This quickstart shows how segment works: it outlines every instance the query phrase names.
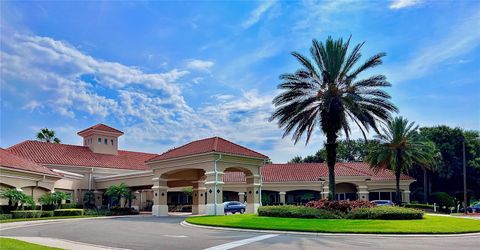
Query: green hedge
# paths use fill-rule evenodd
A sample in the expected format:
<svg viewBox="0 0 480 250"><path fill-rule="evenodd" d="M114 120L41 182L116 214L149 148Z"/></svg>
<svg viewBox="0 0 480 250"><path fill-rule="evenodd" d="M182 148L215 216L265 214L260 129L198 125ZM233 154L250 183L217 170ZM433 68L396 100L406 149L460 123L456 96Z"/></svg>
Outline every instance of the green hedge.
<svg viewBox="0 0 480 250"><path fill-rule="evenodd" d="M12 219L12 214L0 214L0 220L5 220Z"/></svg>
<svg viewBox="0 0 480 250"><path fill-rule="evenodd" d="M84 214L84 210L82 209L58 209L53 211L55 217L56 216L82 216Z"/></svg>
<svg viewBox="0 0 480 250"><path fill-rule="evenodd" d="M395 207L379 206L380 207L368 208L360 208L352 210L347 216L348 219L373 219L394 220L404 220L423 219L423 212L419 210L399 207Z"/></svg>
<svg viewBox="0 0 480 250"><path fill-rule="evenodd" d="M406 208L425 209L428 210L434 210L434 206L433 205L425 204L405 204L403 206Z"/></svg>
<svg viewBox="0 0 480 250"><path fill-rule="evenodd" d="M125 215L135 215L140 213L132 208L124 207L112 207L107 211L106 215L110 216Z"/></svg>
<svg viewBox="0 0 480 250"><path fill-rule="evenodd" d="M302 206L286 205L284 206L263 206L258 208L258 213L260 216L273 217L297 218L307 218L328 219L339 219L343 218L339 215L329 211L308 207Z"/></svg>
<svg viewBox="0 0 480 250"><path fill-rule="evenodd" d="M12 217L13 219L22 218L40 218L42 214L42 211L40 210L19 210L17 211L11 211Z"/></svg>
<svg viewBox="0 0 480 250"><path fill-rule="evenodd" d="M78 209L82 209L84 208L82 204L72 203L68 203L64 204L61 204L61 209L72 209L76 208Z"/></svg>
<svg viewBox="0 0 480 250"><path fill-rule="evenodd" d="M42 217L52 217L54 216L54 212L52 211L42 211L41 216Z"/></svg>

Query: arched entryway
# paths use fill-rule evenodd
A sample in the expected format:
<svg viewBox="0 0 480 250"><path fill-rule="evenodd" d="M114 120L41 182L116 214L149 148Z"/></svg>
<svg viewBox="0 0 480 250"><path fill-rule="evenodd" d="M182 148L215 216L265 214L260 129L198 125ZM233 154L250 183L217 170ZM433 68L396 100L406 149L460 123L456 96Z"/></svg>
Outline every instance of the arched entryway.
<svg viewBox="0 0 480 250"><path fill-rule="evenodd" d="M262 205L281 205L280 196L279 192L277 191L266 190L262 190Z"/></svg>
<svg viewBox="0 0 480 250"><path fill-rule="evenodd" d="M357 187L356 185L352 183L348 183L344 182L345 183L340 183L336 184L335 188L336 196L336 200L357 200Z"/></svg>

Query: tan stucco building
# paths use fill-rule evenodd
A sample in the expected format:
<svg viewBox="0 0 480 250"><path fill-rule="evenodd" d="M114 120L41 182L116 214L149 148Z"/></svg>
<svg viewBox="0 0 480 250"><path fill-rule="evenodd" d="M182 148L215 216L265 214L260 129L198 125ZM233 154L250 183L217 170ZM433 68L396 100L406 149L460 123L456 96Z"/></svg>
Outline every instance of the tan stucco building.
<svg viewBox="0 0 480 250"><path fill-rule="evenodd" d="M312 199L326 198L328 193L328 172L326 164L316 163L284 164L266 164L268 157L255 151L218 137L209 138L192 142L160 154L126 151L118 149L118 138L123 132L103 124L98 124L77 133L83 137L83 146L29 141L25 141L1 151L0 188L16 188L33 196L36 201L43 193L60 191L72 193L72 202L82 203L84 193L88 190L94 190L97 206L106 205L105 189L114 184L126 183L134 192L133 208L144 211L151 211L156 216L168 215L169 207L178 204L190 204L194 214L223 214L223 200L237 200L247 203L247 213L254 213L261 204L278 204L303 203ZM391 171L373 172L366 163L338 163L336 167L336 187L337 199L361 199L365 200L386 199L394 199L395 177ZM409 186L414 180L404 174L401 179L402 199L407 203L410 198ZM182 190L187 187L192 187L192 195L186 195Z"/></svg>

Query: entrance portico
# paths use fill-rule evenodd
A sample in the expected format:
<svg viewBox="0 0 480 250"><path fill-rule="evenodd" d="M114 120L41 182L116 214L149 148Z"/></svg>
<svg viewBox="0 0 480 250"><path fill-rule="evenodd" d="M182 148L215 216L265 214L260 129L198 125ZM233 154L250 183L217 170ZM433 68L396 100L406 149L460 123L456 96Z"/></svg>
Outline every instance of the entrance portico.
<svg viewBox="0 0 480 250"><path fill-rule="evenodd" d="M243 173L245 177L245 182L241 184L246 191L247 205L246 213L256 213L261 203L261 177L260 168L264 163L267 157L256 152L227 141L221 138L216 137L197 141L169 151L145 163L153 169L153 186L152 188L154 192L152 214L156 216L168 216L167 195L168 188L183 187L192 187L192 213L197 214L220 215L224 215L223 202L223 177L224 173L232 172Z"/></svg>

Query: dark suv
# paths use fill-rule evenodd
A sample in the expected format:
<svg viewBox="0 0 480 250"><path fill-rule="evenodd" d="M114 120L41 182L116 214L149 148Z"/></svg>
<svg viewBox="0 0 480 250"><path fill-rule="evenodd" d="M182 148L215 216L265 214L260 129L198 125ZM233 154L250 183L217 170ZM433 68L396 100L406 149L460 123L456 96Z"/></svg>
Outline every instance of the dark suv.
<svg viewBox="0 0 480 250"><path fill-rule="evenodd" d="M230 212L233 214L237 213L237 212L242 214L244 213L246 209L246 205L240 202L236 201L228 201L223 203L224 208L224 212L226 215L229 211Z"/></svg>

